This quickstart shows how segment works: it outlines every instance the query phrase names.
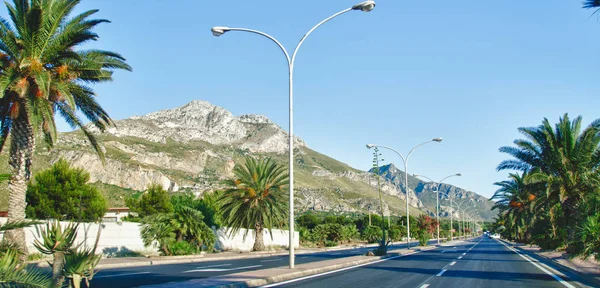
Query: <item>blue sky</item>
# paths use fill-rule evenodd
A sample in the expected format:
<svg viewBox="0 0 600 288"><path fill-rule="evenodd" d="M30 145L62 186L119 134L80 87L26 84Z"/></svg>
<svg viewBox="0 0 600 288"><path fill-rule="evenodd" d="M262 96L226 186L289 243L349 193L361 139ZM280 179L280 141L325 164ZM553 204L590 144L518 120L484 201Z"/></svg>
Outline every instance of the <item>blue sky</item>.
<svg viewBox="0 0 600 288"><path fill-rule="evenodd" d="M411 1L381 0L374 11L348 13L322 26L308 38L298 54L295 73L295 133L305 140L309 147L360 169L368 169L371 164L371 152L364 147L366 143L389 145L406 154L414 145L435 137L444 137L444 142L421 147L410 158L408 171L437 179L460 171L464 176L450 179L449 183L489 196L496 190L492 182L504 180L507 172L495 172L497 164L508 157L497 152L500 146L509 145L518 137L517 127L539 125L545 116L555 123L563 113L583 116L585 125L598 117L600 102L598 81L600 37L600 20L588 10L581 9L580 1L549 0L519 1ZM238 1L86 0L79 6L79 11L96 8L101 10L96 16L112 20L96 29L101 38L89 46L119 52L127 58L134 72L116 72L115 82L96 86L100 102L115 120L183 105L195 99L207 100L236 114L264 114L286 129L288 124L287 70L284 59L277 47L267 39L247 33L229 33L217 39L211 35L210 28L217 25L258 29L274 36L291 50L306 31L327 16L356 3L352 0L309 1ZM386 160L402 167L401 160L389 151L383 151ZM0 16L6 17L6 10L2 9Z"/></svg>

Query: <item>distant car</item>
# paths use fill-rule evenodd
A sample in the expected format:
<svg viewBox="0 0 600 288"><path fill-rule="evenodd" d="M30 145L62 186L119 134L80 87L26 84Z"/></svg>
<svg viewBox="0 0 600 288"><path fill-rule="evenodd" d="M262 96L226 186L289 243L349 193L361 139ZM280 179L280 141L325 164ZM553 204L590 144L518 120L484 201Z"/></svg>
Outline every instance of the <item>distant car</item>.
<svg viewBox="0 0 600 288"><path fill-rule="evenodd" d="M490 237L492 238L499 239L500 237L500 235L498 234L494 234Z"/></svg>

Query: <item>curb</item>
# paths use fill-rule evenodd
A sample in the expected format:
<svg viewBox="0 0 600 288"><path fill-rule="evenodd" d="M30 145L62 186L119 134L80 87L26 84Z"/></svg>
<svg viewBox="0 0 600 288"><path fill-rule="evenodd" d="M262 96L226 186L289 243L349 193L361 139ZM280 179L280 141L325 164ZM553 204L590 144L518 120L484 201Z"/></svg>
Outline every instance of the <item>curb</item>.
<svg viewBox="0 0 600 288"><path fill-rule="evenodd" d="M528 250L522 249L519 243L510 242L506 240L502 239L497 239L516 249L520 252L533 258L541 262L546 264L550 263L554 264L551 267L565 274L570 278L573 278L568 274L574 275L585 280L585 283L580 283L582 282L575 279L570 279L584 285L591 287L600 287L600 280L595 277L591 276L587 274L565 265L555 260ZM593 286L589 286L588 284L593 284Z"/></svg>

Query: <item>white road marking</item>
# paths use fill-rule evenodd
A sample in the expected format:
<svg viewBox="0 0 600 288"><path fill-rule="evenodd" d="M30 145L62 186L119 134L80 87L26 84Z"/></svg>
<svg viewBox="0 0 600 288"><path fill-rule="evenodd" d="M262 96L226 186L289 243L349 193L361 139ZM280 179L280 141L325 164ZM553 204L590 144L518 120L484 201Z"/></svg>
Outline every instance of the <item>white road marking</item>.
<svg viewBox="0 0 600 288"><path fill-rule="evenodd" d="M442 275L442 274L448 270L444 269L436 275L438 277Z"/></svg>
<svg viewBox="0 0 600 288"><path fill-rule="evenodd" d="M214 268L198 269L190 270L182 272L183 273L202 272L222 272L227 271L240 270L254 268L260 267L263 265L251 265L253 266L249 266L230 268Z"/></svg>
<svg viewBox="0 0 600 288"><path fill-rule="evenodd" d="M105 278L116 277L125 276L136 275L145 274L149 274L152 272L138 272L136 273L128 273L122 274L108 275L96 276L93 278Z"/></svg>
<svg viewBox="0 0 600 288"><path fill-rule="evenodd" d="M439 253L445 253L447 251L445 250L444 250Z"/></svg>
<svg viewBox="0 0 600 288"><path fill-rule="evenodd" d="M456 264L456 261L454 261L450 263L450 266L452 266Z"/></svg>
<svg viewBox="0 0 600 288"><path fill-rule="evenodd" d="M370 265L399 258L402 257L411 255L416 254L423 251L417 251L403 255L395 256L375 261L354 266L339 269L318 274L303 277L286 281L281 282L267 285L259 287L264 288L274 287L287 284L305 280L335 273L352 269L363 266Z"/></svg>
<svg viewBox="0 0 600 288"><path fill-rule="evenodd" d="M344 254L340 252L336 252L338 253L328 253L331 255L339 255Z"/></svg>
<svg viewBox="0 0 600 288"><path fill-rule="evenodd" d="M281 261L284 260L280 258L281 259L272 259L264 260L260 261L261 263L266 262Z"/></svg>
<svg viewBox="0 0 600 288"><path fill-rule="evenodd" d="M430 284L425 284L420 287L421 288L425 288L429 287Z"/></svg>
<svg viewBox="0 0 600 288"><path fill-rule="evenodd" d="M576 287L572 285L553 273L541 266L542 265L548 267L550 270L551 268L540 262L532 258L521 253L517 250L507 245L503 242L498 240L496 240L509 249L538 268L539 269L547 274L562 284L566 287L570 288L574 288Z"/></svg>
<svg viewBox="0 0 600 288"><path fill-rule="evenodd" d="M210 268L217 267L231 266L233 264L219 264L217 265L204 266L196 267L196 269Z"/></svg>
<svg viewBox="0 0 600 288"><path fill-rule="evenodd" d="M461 255L465 256L466 254L466 252Z"/></svg>
<svg viewBox="0 0 600 288"><path fill-rule="evenodd" d="M458 258L459 260L462 259L463 256L459 256Z"/></svg>

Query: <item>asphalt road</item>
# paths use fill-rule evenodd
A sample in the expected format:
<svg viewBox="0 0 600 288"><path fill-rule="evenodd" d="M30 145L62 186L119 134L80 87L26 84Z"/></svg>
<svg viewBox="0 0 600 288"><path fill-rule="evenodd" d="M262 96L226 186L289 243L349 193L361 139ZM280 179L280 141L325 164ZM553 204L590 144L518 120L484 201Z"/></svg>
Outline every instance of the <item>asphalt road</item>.
<svg viewBox="0 0 600 288"><path fill-rule="evenodd" d="M497 240L481 237L455 246L441 247L431 250L395 258L385 261L298 281L268 286L269 287L412 287L420 288L453 287L483 287L487 288L500 287L578 287L577 284L565 278L564 284L546 273L527 260L514 252Z"/></svg>
<svg viewBox="0 0 600 288"><path fill-rule="evenodd" d="M112 288L129 287L136 287L144 285L156 284L219 276L246 271L288 266L288 255L282 256L278 256L243 259L235 259L189 263L171 264L131 267L108 269L100 269L93 279L90 283L92 287L108 287ZM296 265L301 264L326 260L360 255L364 255L367 251L375 249L372 247L349 249L296 255ZM407 244L398 242L394 247L406 247ZM411 246L417 246L418 242L412 242ZM434 240L429 242L433 244Z"/></svg>

